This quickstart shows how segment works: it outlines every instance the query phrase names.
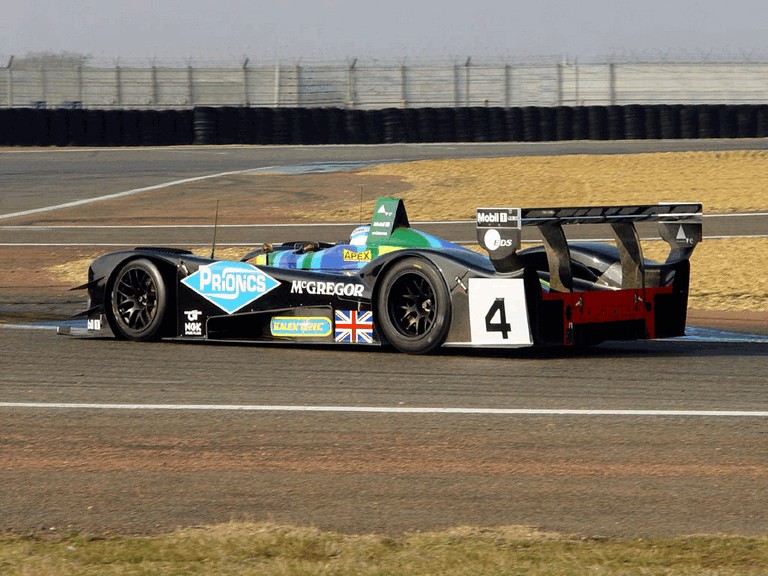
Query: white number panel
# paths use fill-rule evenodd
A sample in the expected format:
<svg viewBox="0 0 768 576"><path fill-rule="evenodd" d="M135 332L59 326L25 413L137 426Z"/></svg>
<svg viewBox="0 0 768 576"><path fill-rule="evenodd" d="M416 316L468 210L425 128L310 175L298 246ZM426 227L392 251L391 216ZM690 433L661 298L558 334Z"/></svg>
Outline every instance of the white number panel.
<svg viewBox="0 0 768 576"><path fill-rule="evenodd" d="M468 291L471 337L472 345L485 345L519 347L532 345L532 341L525 300L524 281L520 279L489 279L471 278Z"/></svg>

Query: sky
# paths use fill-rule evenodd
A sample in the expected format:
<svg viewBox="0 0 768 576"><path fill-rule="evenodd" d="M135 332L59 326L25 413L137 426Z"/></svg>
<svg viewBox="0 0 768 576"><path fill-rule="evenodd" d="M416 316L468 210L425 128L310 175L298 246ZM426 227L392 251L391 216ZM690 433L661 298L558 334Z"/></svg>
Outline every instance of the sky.
<svg viewBox="0 0 768 576"><path fill-rule="evenodd" d="M580 62L620 55L642 59L737 56L768 61L768 2L764 0L647 0L632 2L624 0L446 0L438 1L406 0L270 0L8 0L0 20L0 57L43 52L68 52L101 59L165 59L220 60L248 58L252 61L347 61L352 59L398 61L464 61L468 56L477 61L516 61L539 57L556 57Z"/></svg>

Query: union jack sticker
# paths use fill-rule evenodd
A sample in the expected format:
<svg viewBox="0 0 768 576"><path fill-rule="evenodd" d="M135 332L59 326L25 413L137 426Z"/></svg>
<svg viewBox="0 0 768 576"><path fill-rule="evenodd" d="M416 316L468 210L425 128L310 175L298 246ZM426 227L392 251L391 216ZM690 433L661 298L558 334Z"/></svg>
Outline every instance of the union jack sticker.
<svg viewBox="0 0 768 576"><path fill-rule="evenodd" d="M373 343L373 330L372 311L367 311L359 312L354 310L350 311L343 311L335 310L335 341L343 343Z"/></svg>

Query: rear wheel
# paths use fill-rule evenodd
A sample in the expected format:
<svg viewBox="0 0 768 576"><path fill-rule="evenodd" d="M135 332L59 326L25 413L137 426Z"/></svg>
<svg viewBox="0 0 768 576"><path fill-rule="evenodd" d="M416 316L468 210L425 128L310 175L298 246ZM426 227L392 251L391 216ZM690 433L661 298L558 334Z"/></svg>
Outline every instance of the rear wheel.
<svg viewBox="0 0 768 576"><path fill-rule="evenodd" d="M127 263L118 271L110 293L112 327L117 338L139 341L156 340L160 338L167 305L166 288L162 276L154 263L146 259L137 259Z"/></svg>
<svg viewBox="0 0 768 576"><path fill-rule="evenodd" d="M447 336L451 319L451 304L448 289L440 273L433 264L418 258L407 258L394 264L392 268L386 272L378 291L377 300L377 310L378 324L383 336L396 348L403 352L415 354L427 353L441 346Z"/></svg>

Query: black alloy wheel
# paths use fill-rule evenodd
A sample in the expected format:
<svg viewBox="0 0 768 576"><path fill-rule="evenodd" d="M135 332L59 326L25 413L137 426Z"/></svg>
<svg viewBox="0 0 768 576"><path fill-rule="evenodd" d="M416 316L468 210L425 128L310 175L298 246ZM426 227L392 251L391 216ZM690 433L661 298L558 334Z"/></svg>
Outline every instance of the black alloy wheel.
<svg viewBox="0 0 768 576"><path fill-rule="evenodd" d="M378 324L383 335L394 347L403 352L415 354L427 353L439 347L445 340L450 326L451 306L448 290L442 277L433 264L420 258L407 258L396 263L384 276L377 297Z"/></svg>
<svg viewBox="0 0 768 576"><path fill-rule="evenodd" d="M118 338L139 341L146 341L159 339L166 308L166 290L164 281L155 264L146 259L138 259L127 262L118 272L112 285L111 296L111 322L113 331Z"/></svg>

